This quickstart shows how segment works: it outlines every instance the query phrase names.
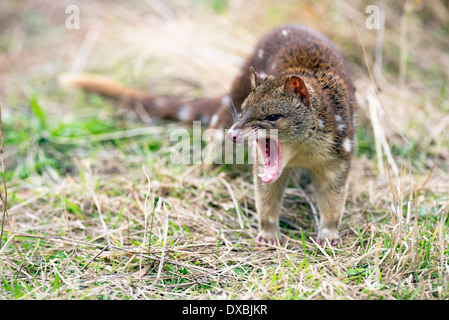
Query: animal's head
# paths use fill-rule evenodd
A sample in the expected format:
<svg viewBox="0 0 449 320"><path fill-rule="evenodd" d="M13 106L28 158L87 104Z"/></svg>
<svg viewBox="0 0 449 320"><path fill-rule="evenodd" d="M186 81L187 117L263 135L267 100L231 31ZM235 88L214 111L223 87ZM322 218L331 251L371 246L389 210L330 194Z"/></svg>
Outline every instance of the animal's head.
<svg viewBox="0 0 449 320"><path fill-rule="evenodd" d="M255 140L260 149L264 165L264 172L261 178L266 183L275 181L281 174L286 164L282 155L282 144L292 142L300 142L307 134L313 122L311 102L309 91L304 82L299 76L282 76L276 77L269 75L262 75L250 68L250 78L252 90L242 105L242 113L229 130L227 135L230 140L236 143L240 143Z"/></svg>

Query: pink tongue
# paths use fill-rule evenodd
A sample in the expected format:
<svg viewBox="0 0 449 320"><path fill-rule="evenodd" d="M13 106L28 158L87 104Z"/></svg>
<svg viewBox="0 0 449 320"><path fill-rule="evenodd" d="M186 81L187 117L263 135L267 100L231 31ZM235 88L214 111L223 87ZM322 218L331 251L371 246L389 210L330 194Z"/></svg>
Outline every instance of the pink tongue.
<svg viewBox="0 0 449 320"><path fill-rule="evenodd" d="M279 142L273 139L268 139L268 144L266 139L257 139L257 143L260 149L263 158L264 170L263 174L259 174L259 175L264 183L268 183L272 182L278 178L280 174L279 170L280 158L280 147Z"/></svg>

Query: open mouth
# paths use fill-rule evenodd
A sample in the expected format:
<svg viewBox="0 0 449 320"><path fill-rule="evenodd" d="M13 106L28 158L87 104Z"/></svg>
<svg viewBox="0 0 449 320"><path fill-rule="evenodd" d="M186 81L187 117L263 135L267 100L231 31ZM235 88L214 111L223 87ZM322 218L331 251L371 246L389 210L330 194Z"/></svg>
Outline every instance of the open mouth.
<svg viewBox="0 0 449 320"><path fill-rule="evenodd" d="M264 169L262 174L258 174L264 183L269 183L275 181L280 176L281 172L280 168L281 160L281 145L279 141L275 139L271 138L263 138L261 139L257 139L257 144L261 152L263 160L263 167Z"/></svg>

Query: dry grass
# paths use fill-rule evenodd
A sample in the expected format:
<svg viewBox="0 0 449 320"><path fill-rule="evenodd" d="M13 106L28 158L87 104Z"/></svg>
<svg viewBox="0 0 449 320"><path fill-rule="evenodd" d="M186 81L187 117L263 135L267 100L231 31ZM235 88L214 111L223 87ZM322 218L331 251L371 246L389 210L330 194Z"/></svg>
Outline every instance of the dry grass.
<svg viewBox="0 0 449 320"><path fill-rule="evenodd" d="M3 144L8 193L7 219L0 249L0 296L4 299L449 299L448 234L449 146L445 133L449 125L447 87L449 72L447 2L437 1L414 4L404 19L402 4L388 5L383 44L383 72L370 79L356 29L360 32L369 65L373 67L377 31L365 29L366 3L353 1L292 2L210 1L201 3L186 1L127 3L80 2L81 30L65 29L65 7L71 3L44 1L5 2L0 13L0 26L5 31L0 37L0 89L3 123ZM224 93L259 36L274 25L291 21L309 25L329 36L342 51L351 70L357 90L358 112L358 140L345 215L342 224L342 245L336 248L318 248L314 242L316 224L313 213L313 193L293 187L288 188L281 219L287 243L283 248L257 248L254 241L257 230L251 173L247 166L225 166L211 167L174 165L170 160L170 133L178 124L162 124L139 113L127 111L105 100L58 87L58 76L74 70L100 73L136 87L149 88L155 92L194 96L210 96Z"/></svg>

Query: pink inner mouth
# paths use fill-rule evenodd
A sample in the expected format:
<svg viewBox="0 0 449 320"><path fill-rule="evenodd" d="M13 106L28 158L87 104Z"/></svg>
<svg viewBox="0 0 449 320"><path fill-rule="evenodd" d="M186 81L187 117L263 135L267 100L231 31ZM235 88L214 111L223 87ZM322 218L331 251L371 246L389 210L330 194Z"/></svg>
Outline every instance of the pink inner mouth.
<svg viewBox="0 0 449 320"><path fill-rule="evenodd" d="M280 176L281 172L280 168L281 158L281 146L280 142L274 139L268 138L261 139L257 139L257 143L260 150L263 160L264 170L263 174L258 174L264 183L269 183L274 181Z"/></svg>

